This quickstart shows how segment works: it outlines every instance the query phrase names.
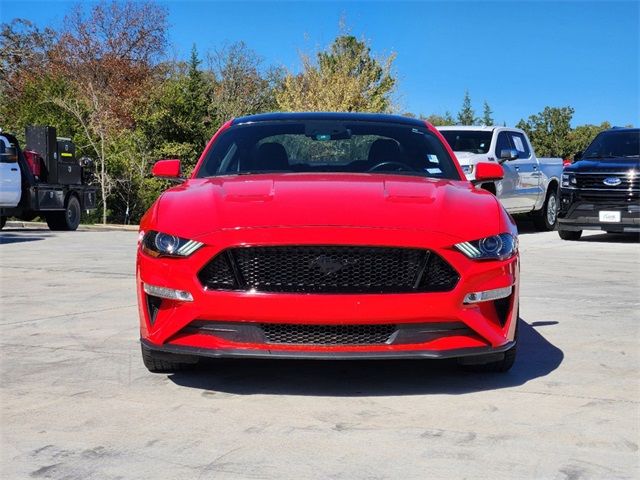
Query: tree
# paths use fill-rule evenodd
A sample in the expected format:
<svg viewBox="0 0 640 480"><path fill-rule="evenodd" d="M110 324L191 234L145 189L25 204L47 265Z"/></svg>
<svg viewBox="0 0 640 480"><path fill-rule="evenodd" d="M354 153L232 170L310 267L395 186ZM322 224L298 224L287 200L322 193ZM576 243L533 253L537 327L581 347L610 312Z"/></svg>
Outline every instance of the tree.
<svg viewBox="0 0 640 480"><path fill-rule="evenodd" d="M177 158L182 160L184 169L187 173L193 167L211 135L212 129L218 127L211 119L210 106L212 101L213 79L199 69L200 62L194 45L189 63L173 63L162 66L166 72L164 77L159 78L140 103L135 115L136 129L143 136L157 158Z"/></svg>
<svg viewBox="0 0 640 480"><path fill-rule="evenodd" d="M592 125L590 124L578 126L570 132L569 139L570 150L572 155L580 151L584 151L599 132L612 128L610 122L604 122L599 125Z"/></svg>
<svg viewBox="0 0 640 480"><path fill-rule="evenodd" d="M35 76L39 76L45 72L48 61L48 53L56 41L57 36L54 30L46 27L43 31L26 19L15 18L9 23L0 24L0 90L8 97L14 97L21 94L26 83Z"/></svg>
<svg viewBox="0 0 640 480"><path fill-rule="evenodd" d="M98 179L101 195L103 224L107 221L107 203L113 184L109 176L107 155L110 142L118 136L120 129L132 127L133 121L132 114L135 103L147 87L154 61L163 50L166 43L166 10L152 3L116 2L95 4L88 17L80 5L65 19L65 28L52 54L52 71L68 81L73 87L73 94L51 99L53 103L75 117L82 128L98 160Z"/></svg>
<svg viewBox="0 0 640 480"><path fill-rule="evenodd" d="M490 126L494 125L493 112L490 107L487 101L485 99L483 107L483 111L482 124L486 126Z"/></svg>
<svg viewBox="0 0 640 480"><path fill-rule="evenodd" d="M515 126L524 130L528 135L534 147L536 154L541 157L550 157L559 156L563 158L569 158L573 152L573 148L571 142L571 128L570 123L574 112L574 108L568 107L545 107L543 111L537 114L529 116L527 120L523 119Z"/></svg>
<svg viewBox="0 0 640 480"><path fill-rule="evenodd" d="M429 122L435 126L442 126L455 125L456 123L453 117L449 111L446 111L444 115L432 114L426 117L420 117Z"/></svg>
<svg viewBox="0 0 640 480"><path fill-rule="evenodd" d="M276 95L277 104L280 109L290 111L341 111L386 112L391 110L391 95L396 83L391 71L395 54L379 60L373 57L367 43L350 35L342 35L337 37L327 50L317 53L315 60L306 55L301 55L302 71L297 74L290 73L285 76L282 87Z"/></svg>
<svg viewBox="0 0 640 480"><path fill-rule="evenodd" d="M475 112L472 107L470 96L468 90L467 90L464 97L462 106L460 110L457 115L458 125L473 125L475 122Z"/></svg>
<svg viewBox="0 0 640 480"><path fill-rule="evenodd" d="M218 125L232 118L245 115L271 111L277 108L275 93L282 81L282 71L277 68L263 69L263 60L243 42L238 42L216 50L209 54L209 67L214 80L212 103L210 109L217 120Z"/></svg>

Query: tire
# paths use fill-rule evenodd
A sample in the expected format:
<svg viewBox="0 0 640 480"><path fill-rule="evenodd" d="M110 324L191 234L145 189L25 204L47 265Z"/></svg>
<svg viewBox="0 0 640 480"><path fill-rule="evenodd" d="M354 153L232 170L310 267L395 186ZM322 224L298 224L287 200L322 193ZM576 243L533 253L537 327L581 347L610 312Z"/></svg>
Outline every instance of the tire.
<svg viewBox="0 0 640 480"><path fill-rule="evenodd" d="M164 353L159 354L153 351L141 344L142 361L150 373L172 373L194 367L198 361L196 357L189 357Z"/></svg>
<svg viewBox="0 0 640 480"><path fill-rule="evenodd" d="M7 218L6 216L1 216L0 219L0 230L2 230L6 224Z"/></svg>
<svg viewBox="0 0 640 480"><path fill-rule="evenodd" d="M515 362L517 351L517 345L515 345L508 350L504 352L504 356L502 360L482 364L462 365L460 366L469 372L484 373L504 373L510 370Z"/></svg>
<svg viewBox="0 0 640 480"><path fill-rule="evenodd" d="M558 203L558 195L557 188L551 188L548 192L542 208L532 214L532 218L535 228L539 231L553 231L556 227L557 223Z"/></svg>
<svg viewBox="0 0 640 480"><path fill-rule="evenodd" d="M579 240L582 234L582 230L575 231L567 230L560 230L559 228L558 233L560 237L560 238L564 240L575 241Z"/></svg>
<svg viewBox="0 0 640 480"><path fill-rule="evenodd" d="M74 194L68 198L64 212L49 212L45 217L50 230L57 231L75 231L79 226L81 215L81 209L79 200Z"/></svg>

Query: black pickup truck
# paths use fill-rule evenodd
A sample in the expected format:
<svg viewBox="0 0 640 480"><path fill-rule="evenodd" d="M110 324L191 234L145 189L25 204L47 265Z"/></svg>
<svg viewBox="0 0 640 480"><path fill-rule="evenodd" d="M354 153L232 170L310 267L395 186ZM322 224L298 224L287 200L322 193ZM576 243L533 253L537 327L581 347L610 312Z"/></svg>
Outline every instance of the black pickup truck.
<svg viewBox="0 0 640 480"><path fill-rule="evenodd" d="M561 182L558 218L558 233L561 238L567 240L578 240L585 229L603 230L610 233L640 232L640 128L613 128L599 133L586 150L577 154L574 163L564 169Z"/></svg>

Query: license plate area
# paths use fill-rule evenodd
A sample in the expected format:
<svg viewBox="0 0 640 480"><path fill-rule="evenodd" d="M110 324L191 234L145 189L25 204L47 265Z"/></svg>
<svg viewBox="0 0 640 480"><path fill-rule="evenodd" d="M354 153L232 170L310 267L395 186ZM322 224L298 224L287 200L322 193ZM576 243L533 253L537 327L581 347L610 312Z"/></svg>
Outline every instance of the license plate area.
<svg viewBox="0 0 640 480"><path fill-rule="evenodd" d="M617 211L600 211L599 214L599 220L600 222L609 223L619 223L621 220L621 212Z"/></svg>

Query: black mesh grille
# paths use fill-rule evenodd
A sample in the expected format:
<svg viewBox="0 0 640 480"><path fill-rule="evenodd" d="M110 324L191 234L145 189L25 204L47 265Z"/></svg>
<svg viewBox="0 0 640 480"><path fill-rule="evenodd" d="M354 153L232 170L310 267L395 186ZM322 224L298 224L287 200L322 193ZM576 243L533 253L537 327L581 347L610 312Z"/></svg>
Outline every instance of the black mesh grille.
<svg viewBox="0 0 640 480"><path fill-rule="evenodd" d="M304 344L327 345L361 345L384 344L388 342L391 336L396 330L397 326L388 324L380 325L302 325L280 324L261 324L267 343L278 344Z"/></svg>
<svg viewBox="0 0 640 480"><path fill-rule="evenodd" d="M231 262L232 260L226 252L223 252L218 255L203 268L199 274L199 278L203 285L211 289L233 289L237 288L237 285Z"/></svg>
<svg viewBox="0 0 640 480"><path fill-rule="evenodd" d="M204 286L211 289L235 289L268 292L316 293L406 293L451 290L459 279L457 272L438 256L427 250L389 247L333 246L277 246L273 247L257 247L235 248L222 252L204 267L198 276Z"/></svg>
<svg viewBox="0 0 640 480"><path fill-rule="evenodd" d="M592 173L586 174L576 173L576 177L577 187L583 189L614 191L619 191L622 193L628 193L640 190L640 177L636 176L629 176L625 174L615 173L609 173L604 172L600 173ZM620 180L620 185L608 185L604 183L605 180L610 178L615 178Z"/></svg>

